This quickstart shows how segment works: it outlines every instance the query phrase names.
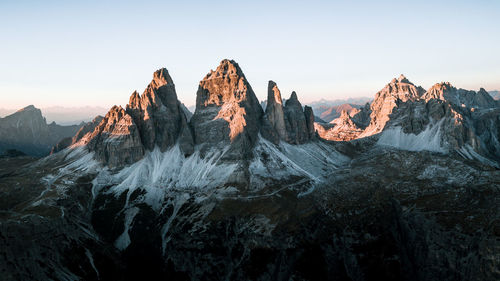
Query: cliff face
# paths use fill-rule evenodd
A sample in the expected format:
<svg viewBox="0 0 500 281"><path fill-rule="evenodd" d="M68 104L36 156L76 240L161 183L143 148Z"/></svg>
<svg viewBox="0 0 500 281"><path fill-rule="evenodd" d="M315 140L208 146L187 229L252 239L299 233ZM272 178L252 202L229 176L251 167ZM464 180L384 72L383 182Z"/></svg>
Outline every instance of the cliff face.
<svg viewBox="0 0 500 281"><path fill-rule="evenodd" d="M112 168L122 167L124 165L131 164L139 160L143 157L145 150L142 144L139 130L132 118L123 108L114 105L97 127L86 138L84 142L89 150L95 152L95 158L99 161L106 164Z"/></svg>
<svg viewBox="0 0 500 281"><path fill-rule="evenodd" d="M154 73L153 79L141 96L136 92L131 95L129 103L126 109L127 113L131 115L138 127L144 148L152 151L156 145L163 151L171 147L182 137L181 143L185 154L189 155L193 152L193 141L187 125L187 118L176 95L175 86L167 70L163 68Z"/></svg>
<svg viewBox="0 0 500 281"><path fill-rule="evenodd" d="M386 123L390 120L390 115L399 102L414 101L419 99L426 91L422 88L416 86L412 83L402 74L398 79L394 79L375 95L375 98L371 105L370 123L361 135L360 137L370 136L381 132L385 127Z"/></svg>
<svg viewBox="0 0 500 281"><path fill-rule="evenodd" d="M290 99L287 99L284 107L280 92L277 86L273 81L269 81L268 91L268 95L265 114L263 119L262 134L265 138L278 145L281 140L293 144L303 144L313 139L315 134L314 127L314 114L311 107L306 106L303 108L297 97L296 93L292 92Z"/></svg>
<svg viewBox="0 0 500 281"><path fill-rule="evenodd" d="M156 146L163 152L178 143L182 151L186 155L192 154L194 150L194 144L192 135L183 106L178 100L172 79L166 69L162 68L153 74L153 79L141 96L135 91L131 96L125 109L116 106L112 108L100 123L91 132L91 126L85 135L79 136L85 132L80 132L74 139L73 143L80 142L90 150L96 152L96 156L99 161L112 167L117 168L134 163L141 159L148 150L153 150Z"/></svg>
<svg viewBox="0 0 500 281"><path fill-rule="evenodd" d="M223 60L217 68L206 75L200 83L197 93L196 104L196 109L190 123L192 124L196 144L206 145L206 147L220 147L231 146L231 150L225 157L237 159L242 157L246 158L250 157L251 151L256 141L260 127L260 123L263 113L262 109L251 87L237 63L231 60Z"/></svg>

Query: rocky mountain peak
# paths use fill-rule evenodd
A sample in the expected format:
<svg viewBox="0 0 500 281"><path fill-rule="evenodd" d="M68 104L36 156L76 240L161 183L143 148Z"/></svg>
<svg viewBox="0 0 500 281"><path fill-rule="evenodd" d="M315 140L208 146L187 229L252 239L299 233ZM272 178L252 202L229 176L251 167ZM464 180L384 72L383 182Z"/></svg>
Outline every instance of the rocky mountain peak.
<svg viewBox="0 0 500 281"><path fill-rule="evenodd" d="M290 98L287 100L287 104L289 102L293 103L297 103L301 104L300 103L298 99L297 95L295 91L292 91Z"/></svg>
<svg viewBox="0 0 500 281"><path fill-rule="evenodd" d="M314 128L314 117L312 113L312 109L310 108L305 112L299 100L295 91L293 91L289 99L285 103L284 111L286 128L287 134L287 142L294 144L301 144L306 142L313 138Z"/></svg>
<svg viewBox="0 0 500 281"><path fill-rule="evenodd" d="M131 107L135 108L140 106L141 101L140 98L140 94L136 91L134 91L130 97L128 106Z"/></svg>
<svg viewBox="0 0 500 281"><path fill-rule="evenodd" d="M280 91L277 85L274 81L269 81L268 86L268 91L267 104L266 106L272 103L275 104L282 104L282 100Z"/></svg>
<svg viewBox="0 0 500 281"><path fill-rule="evenodd" d="M364 137L379 133L383 130L386 124L390 119L389 117L399 102L416 101L420 99L424 95L425 91L422 87L416 86L412 83L402 74L398 79L395 78L374 96L375 98L371 105L370 124L361 135L360 137Z"/></svg>
<svg viewBox="0 0 500 281"><path fill-rule="evenodd" d="M216 70L212 70L206 75L202 81L217 78L225 77L225 78L233 76L244 77L244 75L241 69L237 63L233 60L225 59L220 62L220 63Z"/></svg>
<svg viewBox="0 0 500 281"><path fill-rule="evenodd" d="M164 151L178 143L185 155L193 154L194 145L192 134L187 122L186 112L182 109L181 104L177 99L174 83L166 68L162 68L154 72L152 80L142 95L134 90L125 109L117 106L113 106L101 122L90 134L83 138L90 150L96 152L97 159L106 164L116 167L136 161L143 157L145 150L153 150L157 147Z"/></svg>
<svg viewBox="0 0 500 281"><path fill-rule="evenodd" d="M263 119L263 123L261 132L264 137L269 140L276 144L278 144L280 140L287 140L287 135L283 105L280 91L278 87L275 82L269 80L268 87L268 93L267 104L265 114Z"/></svg>
<svg viewBox="0 0 500 281"><path fill-rule="evenodd" d="M410 82L405 76L406 75L401 74L398 79L398 82L403 83L413 84L412 85L414 84Z"/></svg>
<svg viewBox="0 0 500 281"><path fill-rule="evenodd" d="M164 85L169 84L173 84L173 81L169 74L167 69L166 68L162 68L154 72L153 77L151 84L154 88L158 88Z"/></svg>
<svg viewBox="0 0 500 281"><path fill-rule="evenodd" d="M225 59L220 64L215 71L210 71L200 82L197 93L196 106L195 112L190 122L193 127L196 142L201 144L208 143L213 144L209 146L225 146L231 143L231 155L237 158L241 158L241 153L246 154L250 152L253 145L256 140L260 125L260 120L263 114L263 110L251 87L238 64L234 61Z"/></svg>
<svg viewBox="0 0 500 281"><path fill-rule="evenodd" d="M23 112L32 111L41 111L33 105L29 105L17 111L17 112L21 112L25 111Z"/></svg>

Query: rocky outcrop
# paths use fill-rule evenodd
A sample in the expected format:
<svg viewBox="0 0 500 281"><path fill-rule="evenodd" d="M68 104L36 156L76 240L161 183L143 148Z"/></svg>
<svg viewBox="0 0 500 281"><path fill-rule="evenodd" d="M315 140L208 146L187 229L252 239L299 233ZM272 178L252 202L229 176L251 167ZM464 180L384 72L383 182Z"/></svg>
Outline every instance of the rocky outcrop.
<svg viewBox="0 0 500 281"><path fill-rule="evenodd" d="M290 98L286 101L284 109L286 130L287 130L287 142L294 144L301 144L306 142L310 140L313 136L311 133L310 122L306 121L306 116L303 109L301 104L298 99L296 92L292 92ZM314 120L314 116L308 116L309 120ZM313 111L308 108L309 114Z"/></svg>
<svg viewBox="0 0 500 281"><path fill-rule="evenodd" d="M309 139L310 140L312 140L314 138L315 134L314 124L315 122L315 118L313 110L310 106L305 106L304 109L304 113L306 122L307 132Z"/></svg>
<svg viewBox="0 0 500 281"><path fill-rule="evenodd" d="M438 83L431 87L422 97L426 101L433 99L441 100L449 102L455 106L461 107L474 108L490 108L498 106L494 99L482 88L478 92L462 89L458 89L453 86L448 82L441 82L443 83Z"/></svg>
<svg viewBox="0 0 500 281"><path fill-rule="evenodd" d="M11 149L16 149L33 156L44 156L48 154L53 146L63 139L72 136L79 130L82 125L62 126L55 123L47 124L45 119L42 115L41 110L31 105L30 105L10 115L0 119L0 151Z"/></svg>
<svg viewBox="0 0 500 281"><path fill-rule="evenodd" d="M126 108L127 113L132 117L136 124L140 133L142 143L146 149L152 150L157 146L163 151L173 146L179 139L183 152L187 155L192 154L194 145L188 125L185 111L177 98L174 84L167 70L163 68L154 73L153 79L141 96L135 91L131 96L129 102Z"/></svg>
<svg viewBox="0 0 500 281"><path fill-rule="evenodd" d="M348 114L351 116L351 120L356 124L356 126L364 130L365 128L369 126L370 122L371 109L369 103L366 103L365 106L358 109Z"/></svg>
<svg viewBox="0 0 500 281"><path fill-rule="evenodd" d="M499 164L500 156L500 109L492 98L483 89L477 92L454 88L449 82L435 84L424 94L420 100L414 101L400 102L397 109L395 109L387 126L393 128L400 128L407 139L411 136L415 139L426 136L419 145L425 147L424 142L432 142L435 150L445 152L456 151L464 157L476 159L491 165L496 165L488 159L492 159ZM394 142L401 142L398 138ZM412 145L417 145L415 140Z"/></svg>
<svg viewBox="0 0 500 281"><path fill-rule="evenodd" d="M238 159L251 157L251 151L256 140L260 129L260 124L263 113L262 108L251 87L237 63L231 60L223 60L217 68L206 75L200 83L197 93L196 105L196 109L190 123L193 128L194 137L196 144L204 145L204 149L211 148L221 148L229 146L231 150L224 156L227 158Z"/></svg>
<svg viewBox="0 0 500 281"><path fill-rule="evenodd" d="M353 116L362 106L354 104L350 104L345 104L330 106L322 106L318 107L318 110L314 110L315 112L320 118L328 123L339 117L340 117L340 115L343 110L347 111L349 115Z"/></svg>
<svg viewBox="0 0 500 281"><path fill-rule="evenodd" d="M100 123L91 133L87 133L82 137L83 131L74 137L73 144L81 139L82 144L86 144L89 150L96 152L96 158L103 163L116 168L133 163L141 159L147 150L154 150L157 146L162 152L178 144L185 156L194 153L194 142L188 122L188 110L178 101L174 84L167 70L163 68L153 73L153 79L141 96L137 91L133 92L125 109L116 106L112 108Z"/></svg>
<svg viewBox="0 0 500 281"><path fill-rule="evenodd" d="M95 152L95 158L99 161L106 164L112 168L117 168L125 165L134 163L142 158L145 152L144 146L142 145L140 133L133 119L121 106L113 106L93 132L86 136L84 142L87 146L89 150Z"/></svg>
<svg viewBox="0 0 500 281"><path fill-rule="evenodd" d="M286 100L284 107L281 94L275 82L269 80L268 91L268 98L267 98L265 114L263 118L262 132L262 136L274 143L277 144L282 140L294 144L301 144L313 139L315 134L314 125L314 113L311 107L307 106L303 108L297 97L296 93L292 92L290 99Z"/></svg>
<svg viewBox="0 0 500 281"><path fill-rule="evenodd" d="M287 140L288 138L285 122L285 118L281 95L280 91L277 86L275 82L269 80L268 87L268 94L265 112L263 119L262 132L262 136L276 144L278 144L280 140Z"/></svg>
<svg viewBox="0 0 500 281"><path fill-rule="evenodd" d="M314 123L315 129L320 137L327 140L338 141L349 141L357 138L363 131L363 130L356 125L349 114L345 110L341 112L341 116L335 119L331 122L326 124L318 123Z"/></svg>
<svg viewBox="0 0 500 281"><path fill-rule="evenodd" d="M398 104L398 102L415 101L419 99L426 92L422 87L416 86L412 83L402 74L398 79L395 78L380 91L376 94L375 98L370 107L371 109L370 124L360 136L361 137L365 137L380 133L384 129L386 124L390 119L390 115Z"/></svg>
<svg viewBox="0 0 500 281"><path fill-rule="evenodd" d="M58 143L53 147L52 147L50 155L58 152L66 148L79 142L83 137L89 133L93 132L94 130L99 124L103 119L103 117L101 116L96 116L92 121L87 123L80 128L76 134L72 137L65 138Z"/></svg>

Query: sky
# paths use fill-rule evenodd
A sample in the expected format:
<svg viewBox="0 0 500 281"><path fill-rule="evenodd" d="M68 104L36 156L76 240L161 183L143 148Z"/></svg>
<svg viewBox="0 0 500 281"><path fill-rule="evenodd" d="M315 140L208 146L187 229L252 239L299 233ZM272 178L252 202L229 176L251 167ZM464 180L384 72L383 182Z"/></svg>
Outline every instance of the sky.
<svg viewBox="0 0 500 281"><path fill-rule="evenodd" d="M437 82L448 81L458 87L474 90L484 87L488 90L500 89L500 1L437 1L257 1L44 1L0 0L0 108L19 108L32 103L39 107L58 106L100 106L125 105L134 90L143 91L151 80L153 72L161 67L167 67L174 81L179 99L188 106L194 104L199 81L225 57L238 62L259 99L265 100L268 80L276 81L285 99L294 89L303 103L324 99L372 96L393 78L403 74L416 84L428 88Z"/></svg>

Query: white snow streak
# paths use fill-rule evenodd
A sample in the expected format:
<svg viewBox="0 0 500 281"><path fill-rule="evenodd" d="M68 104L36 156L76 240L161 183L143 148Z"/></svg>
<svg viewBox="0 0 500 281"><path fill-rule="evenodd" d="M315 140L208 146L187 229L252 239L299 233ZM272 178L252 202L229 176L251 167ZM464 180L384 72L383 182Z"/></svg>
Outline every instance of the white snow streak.
<svg viewBox="0 0 500 281"><path fill-rule="evenodd" d="M445 153L446 149L441 144L441 137L440 128L443 118L442 120L434 124L427 125L426 129L418 134L417 135L412 133L408 134L404 133L401 127L393 127L383 131L377 143L378 145L389 146L404 150L413 151L422 151L424 150Z"/></svg>
<svg viewBox="0 0 500 281"><path fill-rule="evenodd" d="M129 229L131 228L134 217L136 216L139 211L139 208L135 207L126 210L125 213L124 227L124 231L116 240L114 244L117 249L122 250L126 249L129 246L131 242L129 234Z"/></svg>

